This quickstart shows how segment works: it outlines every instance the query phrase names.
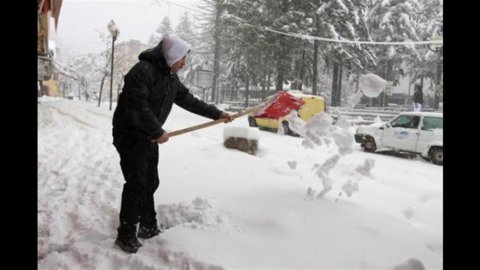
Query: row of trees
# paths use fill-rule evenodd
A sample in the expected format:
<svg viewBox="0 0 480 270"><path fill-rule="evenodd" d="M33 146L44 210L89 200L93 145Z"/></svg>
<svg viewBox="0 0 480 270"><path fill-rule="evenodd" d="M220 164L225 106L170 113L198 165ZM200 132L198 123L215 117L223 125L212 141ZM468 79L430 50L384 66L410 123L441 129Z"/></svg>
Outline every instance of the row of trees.
<svg viewBox="0 0 480 270"><path fill-rule="evenodd" d="M434 36L442 36L443 18L443 5L441 0L315 0L307 1L280 0L202 0L194 14L195 25L188 12L184 13L174 29L168 17L164 18L148 41L150 46L156 46L164 34L174 32L193 45L187 70L181 74L185 83L191 87L195 85L197 70L213 70L212 86L206 99L215 102L225 99L235 100L240 99L248 106L250 89L260 90L263 97L282 88L287 81L296 89L306 88L314 94L320 94L326 97L332 106L339 106L356 91L359 75L372 72L395 84L401 76L411 76L412 82L429 78L435 82L436 89L440 89L443 65L442 50L432 48L427 45L378 45L332 42L315 39L319 37L353 41L378 41L401 42L431 40ZM91 55L73 63L76 69L84 72L101 88L109 73L109 62L108 35L100 34L106 45L106 50L101 57ZM115 68L129 57L115 54ZM117 77L123 73L117 70ZM121 76L114 81L121 82ZM439 101L436 95L436 107Z"/></svg>
<svg viewBox="0 0 480 270"><path fill-rule="evenodd" d="M294 82L296 88L309 87L314 95L321 92L330 99L333 106L341 106L342 94L342 82L353 82L346 87L354 88L359 75L372 72L394 83L398 82L400 76L411 75L412 82L426 78L434 79L440 85L442 60L441 51L434 51L427 45L376 45L352 43L325 42L311 37L322 37L340 40L363 41L379 41L402 42L431 40L434 36L442 35L443 19L443 5L441 0L316 0L310 1L270 0L243 1L239 0L201 0L198 29L194 35L190 25L183 25L183 29L191 29L183 37L195 42L192 58L206 68L213 71L213 81L210 100L218 101L218 82L224 80L224 85L232 94L242 86L248 94L250 87L261 88L265 96L271 85L276 90L280 90L286 82ZM318 78L328 74L331 83L327 86L324 81Z"/></svg>

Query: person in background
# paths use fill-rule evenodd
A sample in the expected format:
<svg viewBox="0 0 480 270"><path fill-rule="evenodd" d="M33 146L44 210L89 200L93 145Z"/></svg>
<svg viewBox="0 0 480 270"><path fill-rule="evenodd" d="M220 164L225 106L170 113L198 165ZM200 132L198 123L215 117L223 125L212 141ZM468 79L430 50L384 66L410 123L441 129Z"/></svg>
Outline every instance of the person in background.
<svg viewBox="0 0 480 270"><path fill-rule="evenodd" d="M112 124L113 143L120 157L120 165L125 181L123 187L119 217L120 223L115 244L123 250L129 253L134 253L142 246L137 237L147 239L158 235L161 231L157 223L154 199L154 193L159 185L158 170L159 152L158 145L169 141L169 134L162 127L170 113L174 103L190 112L212 119L225 119L225 123L230 122L234 119L228 114L194 97L186 87L179 80L177 72L186 65L186 58L190 48L189 44L174 34L166 34L158 45L143 52L139 56L139 60L124 77L124 86L118 100L118 104L114 112ZM137 236L137 222L139 224Z"/></svg>
<svg viewBox="0 0 480 270"><path fill-rule="evenodd" d="M423 105L423 95L422 88L421 84L417 83L416 83L414 88L413 103L413 107L415 112L420 112Z"/></svg>

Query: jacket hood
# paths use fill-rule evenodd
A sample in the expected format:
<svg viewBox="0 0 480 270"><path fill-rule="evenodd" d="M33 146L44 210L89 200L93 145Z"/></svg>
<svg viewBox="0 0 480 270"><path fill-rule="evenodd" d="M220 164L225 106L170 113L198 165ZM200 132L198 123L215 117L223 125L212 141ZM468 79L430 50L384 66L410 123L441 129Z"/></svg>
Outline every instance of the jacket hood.
<svg viewBox="0 0 480 270"><path fill-rule="evenodd" d="M162 39L162 50L168 66L171 67L175 63L181 59L186 56L190 49L190 45L185 41L176 35L174 34L166 34Z"/></svg>
<svg viewBox="0 0 480 270"><path fill-rule="evenodd" d="M160 72L164 73L165 74L169 74L170 72L170 68L167 64L164 55L162 51L162 43L161 41L158 45L152 48L146 50L141 53L138 58L141 61L147 61L151 63L160 70Z"/></svg>

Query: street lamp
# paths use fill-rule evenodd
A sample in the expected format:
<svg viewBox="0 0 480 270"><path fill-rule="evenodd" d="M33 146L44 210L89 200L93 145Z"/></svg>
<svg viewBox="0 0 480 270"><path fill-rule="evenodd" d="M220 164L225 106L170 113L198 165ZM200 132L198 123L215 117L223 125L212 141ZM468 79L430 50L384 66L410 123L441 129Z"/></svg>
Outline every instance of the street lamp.
<svg viewBox="0 0 480 270"><path fill-rule="evenodd" d="M107 28L110 33L112 37L112 45L111 64L111 71L110 75L111 79L110 86L110 103L109 110L113 109L112 108L112 103L113 83L113 74L114 54L114 44L119 33L119 31L115 24L113 20L111 20L108 24Z"/></svg>

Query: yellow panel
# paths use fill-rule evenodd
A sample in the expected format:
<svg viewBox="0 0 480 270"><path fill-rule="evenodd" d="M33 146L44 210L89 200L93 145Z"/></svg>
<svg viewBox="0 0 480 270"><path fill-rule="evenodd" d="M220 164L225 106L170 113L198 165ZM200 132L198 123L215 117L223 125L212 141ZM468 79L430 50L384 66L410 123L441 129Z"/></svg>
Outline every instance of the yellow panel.
<svg viewBox="0 0 480 270"><path fill-rule="evenodd" d="M256 122L258 126L263 127L277 129L278 127L278 120L269 118L255 118Z"/></svg>
<svg viewBox="0 0 480 270"><path fill-rule="evenodd" d="M302 97L302 98L305 102L305 104L301 107L299 111L299 115L302 120L307 121L316 114L324 111L324 100L322 99L311 97Z"/></svg>

